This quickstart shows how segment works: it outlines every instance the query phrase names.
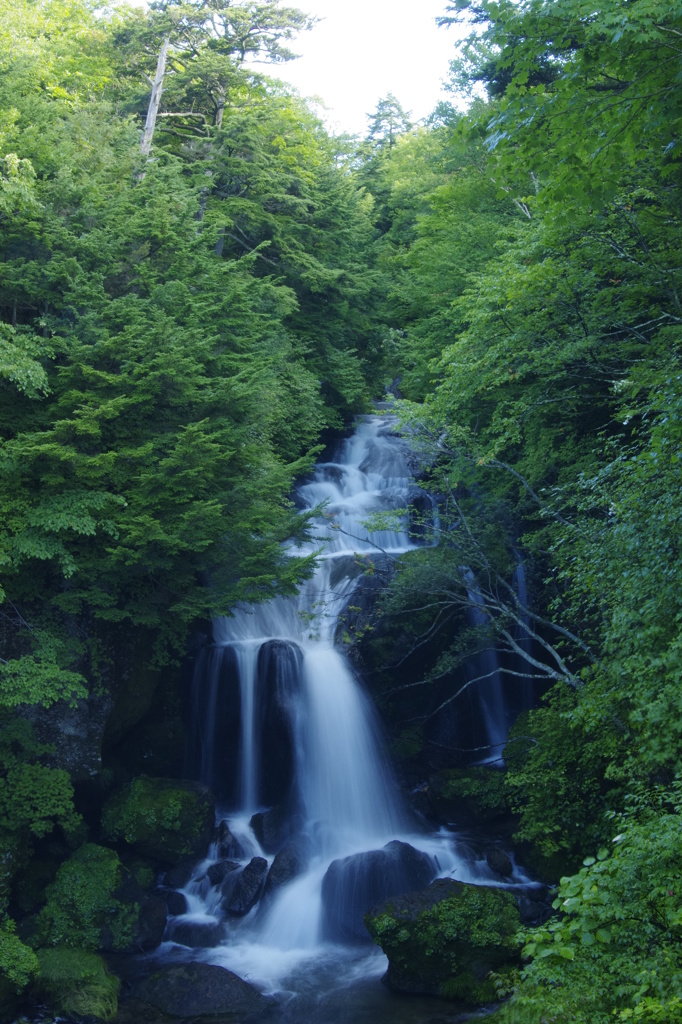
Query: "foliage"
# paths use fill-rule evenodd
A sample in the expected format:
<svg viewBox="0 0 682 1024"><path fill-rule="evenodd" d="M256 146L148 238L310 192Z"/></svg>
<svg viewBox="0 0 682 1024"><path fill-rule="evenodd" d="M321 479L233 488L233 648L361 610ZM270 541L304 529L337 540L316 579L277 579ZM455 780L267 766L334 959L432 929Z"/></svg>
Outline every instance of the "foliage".
<svg viewBox="0 0 682 1024"><path fill-rule="evenodd" d="M570 865L580 862L584 850L593 849L612 838L613 826L607 819L607 812L618 806L622 797L621 789L610 776L609 767L619 747L620 738L616 730L604 728L594 735L586 732L574 718L576 694L561 687L548 695L544 706L521 715L512 729L504 753L508 770L505 780L505 787L511 807L521 818L516 838L530 843L545 859L560 854L558 862Z"/></svg>
<svg viewBox="0 0 682 1024"><path fill-rule="evenodd" d="M107 970L103 960L99 956L81 949L73 949L67 946L59 946L55 948L39 950L37 956L40 968L40 975L37 986L40 995L45 998L53 1009L78 1016L91 1017L108 1021L117 1013L118 1003L119 980Z"/></svg>
<svg viewBox="0 0 682 1024"><path fill-rule="evenodd" d="M51 832L57 822L67 833L76 830L82 821L73 806L73 789L67 771L49 768L40 764L21 764L9 770L0 781L0 821L4 829L16 831L26 828L33 836L41 837Z"/></svg>
<svg viewBox="0 0 682 1024"><path fill-rule="evenodd" d="M72 947L78 950L95 950L104 947L116 950L125 949L131 942L132 928L137 915L137 908L120 903L115 894L123 882L121 865L117 854L112 850L92 844L85 844L60 866L54 881L46 890L47 902L38 919L39 930L47 945Z"/></svg>
<svg viewBox="0 0 682 1024"><path fill-rule="evenodd" d="M32 949L21 942L15 934L13 922L5 920L0 924L0 987L9 985L18 992L24 989L37 975L39 968L38 960Z"/></svg>
<svg viewBox="0 0 682 1024"><path fill-rule="evenodd" d="M682 970L679 956L681 863L680 858L680 820L676 794L660 793L660 806L635 809L619 822L623 830L594 857L587 858L579 873L562 879L554 906L560 915L546 925L527 934L524 956L533 959L524 971L522 983L512 1003L512 1019L525 1020L539 1011L578 1023L614 1020L676 1020L682 996Z"/></svg>

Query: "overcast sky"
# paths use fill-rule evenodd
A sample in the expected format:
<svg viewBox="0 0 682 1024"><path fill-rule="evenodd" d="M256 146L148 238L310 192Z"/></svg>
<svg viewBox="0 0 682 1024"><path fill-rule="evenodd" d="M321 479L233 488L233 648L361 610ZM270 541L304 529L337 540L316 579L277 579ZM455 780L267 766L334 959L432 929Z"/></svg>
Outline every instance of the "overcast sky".
<svg viewBox="0 0 682 1024"><path fill-rule="evenodd" d="M392 92L406 111L412 111L413 121L426 116L443 96L440 81L447 76L449 60L454 56L455 28L436 28L435 18L445 12L446 0L287 0L290 4L324 20L309 32L301 34L291 48L302 57L268 72L291 83L305 96L320 96L328 108L325 119L332 130L364 134L367 126L366 115L374 110L379 99Z"/></svg>

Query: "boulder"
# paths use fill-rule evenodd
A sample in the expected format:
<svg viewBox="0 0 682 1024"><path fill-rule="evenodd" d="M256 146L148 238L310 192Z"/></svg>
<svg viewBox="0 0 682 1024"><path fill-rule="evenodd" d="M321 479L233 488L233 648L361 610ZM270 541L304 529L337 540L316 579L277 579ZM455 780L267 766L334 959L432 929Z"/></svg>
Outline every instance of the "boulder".
<svg viewBox="0 0 682 1024"><path fill-rule="evenodd" d="M266 853L275 854L295 832L300 825L299 817L291 814L289 808L284 804L273 807L265 812L257 812L250 820L250 825L258 842Z"/></svg>
<svg viewBox="0 0 682 1024"><path fill-rule="evenodd" d="M275 857L266 879L263 898L268 898L278 889L287 884L301 873L305 865L305 859L297 846L290 844L280 850Z"/></svg>
<svg viewBox="0 0 682 1024"><path fill-rule="evenodd" d="M202 1017L226 1017L231 1021L236 1021L250 1014L265 1014L272 1002L263 996L252 986L231 972L221 967L200 963L189 963L167 967L157 972L134 987L132 995L135 1000L149 1005L169 1016L182 1019ZM140 1019L152 1019L151 1015L140 1015Z"/></svg>
<svg viewBox="0 0 682 1024"><path fill-rule="evenodd" d="M109 799L104 806L102 814L102 825L105 836L110 840L123 842L140 854L168 864L176 864L188 857L198 857L203 854L213 838L215 814L214 799L209 790L200 783L165 779L139 777Z"/></svg>
<svg viewBox="0 0 682 1024"><path fill-rule="evenodd" d="M226 877L240 868L239 862L234 860L222 860L208 866L206 874L212 886L215 887L219 886L225 881Z"/></svg>
<svg viewBox="0 0 682 1024"><path fill-rule="evenodd" d="M498 972L517 963L520 950L515 937L519 926L519 915L514 895L501 889L467 884L448 879L438 879L425 889L390 899L370 911L365 918L367 930L388 957L389 963L386 980L390 987L402 992L426 994L461 1000L470 1005L480 1005L496 999L494 986L488 976L491 971Z"/></svg>
<svg viewBox="0 0 682 1024"><path fill-rule="evenodd" d="M245 916L256 904L261 894L268 868L267 861L260 857L254 857L240 874L227 878L223 888L224 896L221 906L229 914L235 916Z"/></svg>
<svg viewBox="0 0 682 1024"><path fill-rule="evenodd" d="M160 943L165 923L165 903L162 894L144 891L120 861L115 851L93 844L85 844L60 865L53 882L46 889L46 902L36 919L36 938L42 946L49 940L84 948L98 948L103 951L136 952L141 948L150 949Z"/></svg>
<svg viewBox="0 0 682 1024"><path fill-rule="evenodd" d="M494 873L503 878L509 878L513 873L513 864L509 856L498 846L492 846L486 852L486 861L489 867Z"/></svg>
<svg viewBox="0 0 682 1024"><path fill-rule="evenodd" d="M216 841L218 845L218 853L221 859L231 859L238 860L244 857L244 851L242 846L238 839L232 833L226 820L222 820L219 825L216 832Z"/></svg>
<svg viewBox="0 0 682 1024"><path fill-rule="evenodd" d="M163 894L155 892L149 893L142 892L135 904L138 908L138 916L132 928L132 937L131 952L146 951L154 949L162 942L166 925L166 901Z"/></svg>
<svg viewBox="0 0 682 1024"><path fill-rule="evenodd" d="M176 943L192 948L211 948L219 945L224 937L224 929L217 921L195 921L178 918L169 925L167 938Z"/></svg>
<svg viewBox="0 0 682 1024"><path fill-rule="evenodd" d="M166 905L168 914L172 916L178 916L186 914L188 909L188 901L183 893L172 890L166 893Z"/></svg>
<svg viewBox="0 0 682 1024"><path fill-rule="evenodd" d="M371 906L384 899L424 887L435 876L436 868L431 858L408 844L394 840L381 849L353 855L331 862L322 882L323 931L326 938L347 941L367 941L367 933L363 923L363 916Z"/></svg>

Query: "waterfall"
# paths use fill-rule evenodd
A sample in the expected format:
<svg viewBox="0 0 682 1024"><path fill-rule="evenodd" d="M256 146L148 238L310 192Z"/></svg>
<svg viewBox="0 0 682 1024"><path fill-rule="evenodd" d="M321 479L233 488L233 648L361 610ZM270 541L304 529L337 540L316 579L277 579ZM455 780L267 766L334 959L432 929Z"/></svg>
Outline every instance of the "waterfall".
<svg viewBox="0 0 682 1024"><path fill-rule="evenodd" d="M509 727L504 691L497 652L491 647L487 647L470 660L469 673L472 679L476 679L476 699L482 715L488 749L484 757L478 759L480 763L500 762ZM489 618L485 610L483 597L476 588L475 577L470 569L464 569L464 578L467 582L467 595L469 602L468 617L471 626L475 628L485 627L489 622Z"/></svg>
<svg viewBox="0 0 682 1024"><path fill-rule="evenodd" d="M195 955L227 967L275 991L298 965L363 938L362 911L356 894L375 903L387 895L422 886L438 874L496 884L487 864L460 856L453 834L417 835L382 752L380 730L373 710L344 654L333 644L340 616L368 566L417 547L401 510L415 489L406 460L404 442L393 433L390 417L373 415L360 418L354 433L297 488L298 504L305 510L327 503L302 551L321 551L317 570L293 598L277 598L264 605L240 607L214 624L215 643L198 657L192 692L189 770L212 788L229 823L229 845L217 843L183 889L188 910L169 924L170 949L190 945ZM374 513L398 513L394 527L371 533L362 522ZM381 972L384 958L370 946L364 953L375 974Z"/></svg>

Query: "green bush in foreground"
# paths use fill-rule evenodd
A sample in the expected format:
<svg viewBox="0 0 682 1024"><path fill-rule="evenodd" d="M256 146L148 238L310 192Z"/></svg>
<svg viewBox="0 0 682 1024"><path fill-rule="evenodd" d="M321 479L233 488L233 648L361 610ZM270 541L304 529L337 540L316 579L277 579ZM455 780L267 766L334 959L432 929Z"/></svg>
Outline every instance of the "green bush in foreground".
<svg viewBox="0 0 682 1024"><path fill-rule="evenodd" d="M621 833L614 839L611 851L603 847L595 857L586 858L580 872L562 879L554 906L560 916L527 934L524 956L530 959L517 992L498 1019L506 1024L534 1024L544 1020L562 1024L602 1024L633 1021L679 1024L682 1017L682 820L672 794L670 802L662 803L657 816L651 808L640 813L641 821L624 819Z"/></svg>

